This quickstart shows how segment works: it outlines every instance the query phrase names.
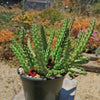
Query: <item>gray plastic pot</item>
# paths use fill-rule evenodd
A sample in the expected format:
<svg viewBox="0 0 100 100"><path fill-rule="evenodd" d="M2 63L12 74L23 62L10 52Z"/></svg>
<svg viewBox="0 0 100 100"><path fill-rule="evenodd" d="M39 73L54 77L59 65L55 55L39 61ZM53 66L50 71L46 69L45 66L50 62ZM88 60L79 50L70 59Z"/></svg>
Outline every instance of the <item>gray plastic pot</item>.
<svg viewBox="0 0 100 100"><path fill-rule="evenodd" d="M62 75L59 77L54 78L50 79L49 80L45 78L43 79L44 78L39 79L31 78L24 76L26 75L22 75L18 72L20 71L18 70L20 66L19 66L17 70L18 74L19 74L22 81L24 92L25 100L59 100L59 95L61 90L64 77L64 75Z"/></svg>

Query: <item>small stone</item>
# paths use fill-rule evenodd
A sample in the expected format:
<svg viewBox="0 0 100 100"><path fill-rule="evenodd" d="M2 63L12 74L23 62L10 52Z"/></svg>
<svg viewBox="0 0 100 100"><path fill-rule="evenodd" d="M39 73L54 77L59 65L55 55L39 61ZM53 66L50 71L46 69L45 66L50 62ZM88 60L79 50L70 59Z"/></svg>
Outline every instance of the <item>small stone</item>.
<svg viewBox="0 0 100 100"><path fill-rule="evenodd" d="M57 73L56 77L60 77L62 75L58 74Z"/></svg>
<svg viewBox="0 0 100 100"><path fill-rule="evenodd" d="M40 79L40 75L36 74L38 75L34 76L34 78Z"/></svg>
<svg viewBox="0 0 100 100"><path fill-rule="evenodd" d="M29 75L25 75L28 77L29 77Z"/></svg>
<svg viewBox="0 0 100 100"><path fill-rule="evenodd" d="M32 78L32 76L28 76L31 78Z"/></svg>
<svg viewBox="0 0 100 100"><path fill-rule="evenodd" d="M24 69L23 68L19 68L20 75L21 74L23 74L24 73Z"/></svg>
<svg viewBox="0 0 100 100"><path fill-rule="evenodd" d="M31 78L33 77L29 75L28 75L25 76Z"/></svg>

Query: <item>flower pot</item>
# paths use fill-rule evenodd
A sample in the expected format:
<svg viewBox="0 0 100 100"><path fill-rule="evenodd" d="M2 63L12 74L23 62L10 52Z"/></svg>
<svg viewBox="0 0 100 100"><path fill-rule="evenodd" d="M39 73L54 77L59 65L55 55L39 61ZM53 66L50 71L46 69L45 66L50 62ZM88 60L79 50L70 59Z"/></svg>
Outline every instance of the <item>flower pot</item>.
<svg viewBox="0 0 100 100"><path fill-rule="evenodd" d="M19 72L19 70L18 70L20 66L19 66L17 70L18 74L19 74L22 81L24 92L25 100L59 100L59 94L62 87L63 79L64 79L64 75L62 75L58 77L50 79L42 78L39 79L26 77L25 75L21 75Z"/></svg>

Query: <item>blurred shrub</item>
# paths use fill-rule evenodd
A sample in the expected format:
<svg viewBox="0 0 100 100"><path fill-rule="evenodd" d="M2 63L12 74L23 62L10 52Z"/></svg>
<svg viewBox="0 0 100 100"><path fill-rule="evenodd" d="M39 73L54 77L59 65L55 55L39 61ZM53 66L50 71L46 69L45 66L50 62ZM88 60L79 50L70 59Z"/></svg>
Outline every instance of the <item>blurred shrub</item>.
<svg viewBox="0 0 100 100"><path fill-rule="evenodd" d="M85 52L94 53L97 48L100 47L100 33L96 30L94 30L90 39L85 49ZM85 32L88 30L83 30Z"/></svg>
<svg viewBox="0 0 100 100"><path fill-rule="evenodd" d="M20 29L21 27L19 26L23 26L25 28L25 32L28 33L30 33L30 29L32 24L44 25L42 26L46 27L47 35L50 35L51 34L51 30L53 30L49 28L53 27L54 27L54 28L56 32L56 33L55 33L57 37L57 33L58 35L60 29L62 25L64 20L62 20L63 16L59 10L56 10L52 8L53 9L49 8L47 9L43 10L45 11L40 12L36 11L38 12L34 11L37 13L24 12L17 16L16 16L13 18L12 19L16 27L16 31L13 33L19 34Z"/></svg>
<svg viewBox="0 0 100 100"><path fill-rule="evenodd" d="M53 8L57 9L61 9L63 4L63 1L61 0L54 0L53 7Z"/></svg>
<svg viewBox="0 0 100 100"><path fill-rule="evenodd" d="M47 25L50 26L46 28L46 30L48 37L54 30L55 32L55 36L58 37L61 31L62 25L63 27L64 20L60 20L62 21L56 21L53 26L52 24L50 25L51 24ZM42 25L43 25L43 24L42 23ZM44 26L45 26L45 25L44 24Z"/></svg>
<svg viewBox="0 0 100 100"><path fill-rule="evenodd" d="M93 14L95 15L96 14L100 14L100 1L97 2L99 3L95 3L92 8L93 8Z"/></svg>
<svg viewBox="0 0 100 100"><path fill-rule="evenodd" d="M11 19L13 18L14 14L14 12L9 12L11 11L8 12L4 12L6 11L1 12L2 10L2 8L0 8L0 30L5 29L12 28L13 26L13 24L11 23L13 23Z"/></svg>
<svg viewBox="0 0 100 100"><path fill-rule="evenodd" d="M12 32L8 30L1 30L0 33L0 59L7 59L8 61L9 57L13 57L14 56L12 50L11 51L9 44L10 46L11 41L10 41L13 36L14 36L13 32Z"/></svg>
<svg viewBox="0 0 100 100"><path fill-rule="evenodd" d="M53 24L57 21L61 21L59 20L63 19L63 15L62 15L61 11L58 10L53 8L48 8L44 10L39 14L40 16L40 17L50 20L51 24Z"/></svg>
<svg viewBox="0 0 100 100"><path fill-rule="evenodd" d="M88 28L90 23L87 21L85 20L81 21L77 20L75 21L74 22L72 28L71 36L75 37L76 38L77 38L79 31L83 29L87 29Z"/></svg>
<svg viewBox="0 0 100 100"><path fill-rule="evenodd" d="M14 14L14 12L1 12L0 15L0 23L2 23L2 22L6 24L9 24L10 23L12 18L13 18Z"/></svg>
<svg viewBox="0 0 100 100"><path fill-rule="evenodd" d="M100 46L100 34L97 30L94 30L92 35L84 51L86 52L93 53L94 53L96 49ZM75 37L74 38L78 38L79 36L80 29L81 31L82 29L85 33L87 31L87 27L88 28L90 23L88 21L84 20L82 21L74 21L72 28L71 36ZM99 25L100 27L99 23L97 27L96 25L96 29L98 28L99 29L100 28ZM75 39L73 39L73 40L74 40Z"/></svg>
<svg viewBox="0 0 100 100"><path fill-rule="evenodd" d="M94 10L94 14L100 14L100 8Z"/></svg>
<svg viewBox="0 0 100 100"><path fill-rule="evenodd" d="M69 10L70 14L72 12L76 15L85 15L83 14L88 15L89 15L89 13L91 10L91 5L89 0L63 0L65 1L64 4L64 5L68 5Z"/></svg>
<svg viewBox="0 0 100 100"><path fill-rule="evenodd" d="M8 30L1 30L0 33L0 43L5 42L11 41L10 40L13 36L13 32L12 32Z"/></svg>
<svg viewBox="0 0 100 100"><path fill-rule="evenodd" d="M44 18L38 17L38 18L33 20L33 23L40 25L42 25L48 28L48 27L52 27L52 25L50 21L50 20Z"/></svg>
<svg viewBox="0 0 100 100"><path fill-rule="evenodd" d="M51 24L49 20L45 18L40 18L42 17L38 16L39 14L38 10L37 13L35 10L35 13L31 12L33 13L27 12L21 13L20 15L16 16L13 18L12 19L16 27L18 28L19 26L23 26L26 30L29 30L31 28L32 24L36 24L46 26L44 27L48 27L52 25ZM17 29L19 30L21 28Z"/></svg>
<svg viewBox="0 0 100 100"><path fill-rule="evenodd" d="M28 29L29 28L30 28L33 22L34 16L33 14L32 14L23 13L19 15L14 17L13 19L12 17L12 22L13 20L15 24L18 25L23 26L23 27Z"/></svg>
<svg viewBox="0 0 100 100"><path fill-rule="evenodd" d="M100 23L96 25L96 29L100 32Z"/></svg>

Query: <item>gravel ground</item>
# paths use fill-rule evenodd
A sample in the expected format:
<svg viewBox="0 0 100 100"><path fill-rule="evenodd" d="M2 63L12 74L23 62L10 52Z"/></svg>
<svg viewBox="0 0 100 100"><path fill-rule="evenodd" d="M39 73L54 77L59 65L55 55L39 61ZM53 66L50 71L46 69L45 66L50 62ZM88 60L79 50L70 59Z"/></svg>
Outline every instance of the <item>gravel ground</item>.
<svg viewBox="0 0 100 100"><path fill-rule="evenodd" d="M12 68L4 63L0 63L0 74L1 72L0 79L0 100L12 100L13 97L21 90L22 86L19 76L17 75L16 68ZM77 90L76 93L75 100L100 100L100 74L89 72L88 73L86 76L81 76L83 75L78 76L76 79L78 82ZM68 77L67 75L66 77Z"/></svg>
<svg viewBox="0 0 100 100"><path fill-rule="evenodd" d="M16 68L12 68L4 63L0 63L0 75L1 73L0 78L0 100L12 100L13 97L19 92L22 87L22 86L19 76L17 75Z"/></svg>

